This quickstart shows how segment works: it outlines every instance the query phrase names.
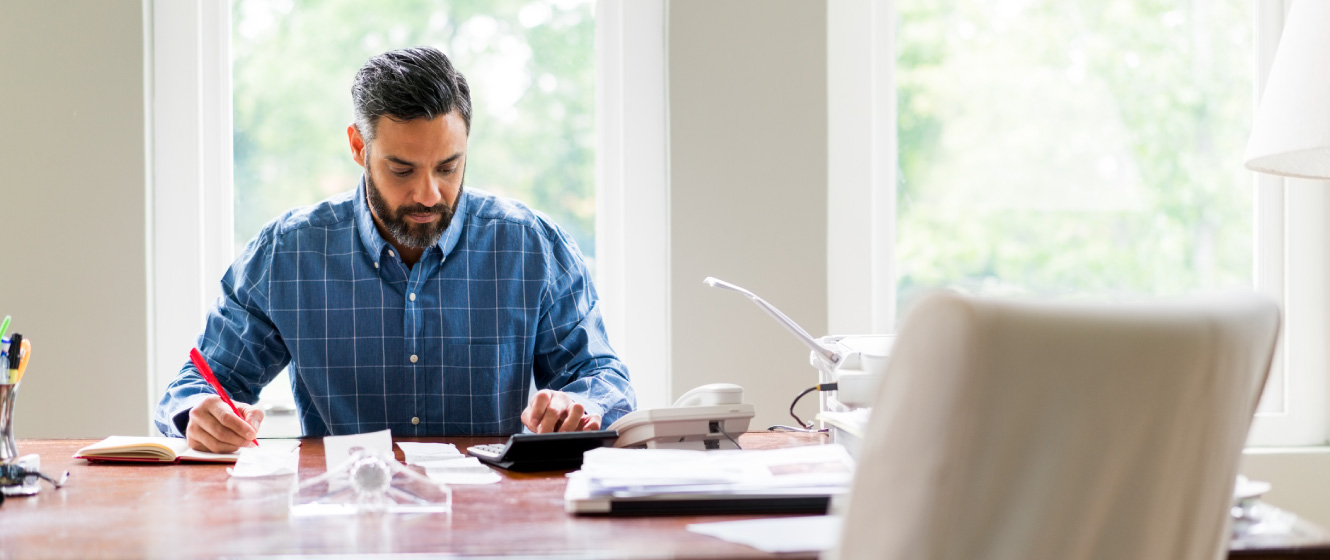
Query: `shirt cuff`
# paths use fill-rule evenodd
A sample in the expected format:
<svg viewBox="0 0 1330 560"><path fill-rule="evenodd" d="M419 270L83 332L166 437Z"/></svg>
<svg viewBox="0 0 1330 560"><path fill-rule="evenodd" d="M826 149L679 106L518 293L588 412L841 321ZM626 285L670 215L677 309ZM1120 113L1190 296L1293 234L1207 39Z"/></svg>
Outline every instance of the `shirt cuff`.
<svg viewBox="0 0 1330 560"><path fill-rule="evenodd" d="M577 403L582 404L584 409L584 415L593 415L600 416L603 422L604 411L604 407L599 403L590 399L586 396L578 393L566 392L569 397Z"/></svg>
<svg viewBox="0 0 1330 560"><path fill-rule="evenodd" d="M163 433L169 437L185 437L186 430L188 425L190 411L202 401L210 395L210 393L197 393L180 399L180 404L175 413L170 415L169 418L172 427L176 433ZM158 423L159 427L165 427Z"/></svg>
<svg viewBox="0 0 1330 560"><path fill-rule="evenodd" d="M178 433L182 435L186 433L187 427L189 420L189 414L192 410L192 406L179 412L171 419Z"/></svg>

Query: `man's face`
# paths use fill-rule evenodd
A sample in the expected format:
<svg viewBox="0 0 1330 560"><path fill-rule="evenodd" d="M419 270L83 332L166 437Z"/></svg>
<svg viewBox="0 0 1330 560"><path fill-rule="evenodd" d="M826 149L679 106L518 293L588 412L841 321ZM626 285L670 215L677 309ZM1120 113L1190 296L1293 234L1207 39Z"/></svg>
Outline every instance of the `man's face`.
<svg viewBox="0 0 1330 560"><path fill-rule="evenodd" d="M422 249L435 245L450 222L463 187L467 133L465 123L457 112L453 112L431 120L419 119L401 122L385 117L377 122L377 135L367 146L353 125L348 130L355 160L366 169L367 200L377 225L403 247Z"/></svg>

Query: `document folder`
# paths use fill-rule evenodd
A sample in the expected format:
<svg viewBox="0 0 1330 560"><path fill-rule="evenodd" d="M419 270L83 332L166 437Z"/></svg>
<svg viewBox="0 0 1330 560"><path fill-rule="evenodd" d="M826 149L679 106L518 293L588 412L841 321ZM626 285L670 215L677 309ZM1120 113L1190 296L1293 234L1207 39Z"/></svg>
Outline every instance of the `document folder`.
<svg viewBox="0 0 1330 560"><path fill-rule="evenodd" d="M571 479L565 497L565 511L581 515L639 516L674 515L786 514L825 514L828 510L832 493L825 488L756 494L702 494L688 493L658 494L643 496L591 496L584 479Z"/></svg>

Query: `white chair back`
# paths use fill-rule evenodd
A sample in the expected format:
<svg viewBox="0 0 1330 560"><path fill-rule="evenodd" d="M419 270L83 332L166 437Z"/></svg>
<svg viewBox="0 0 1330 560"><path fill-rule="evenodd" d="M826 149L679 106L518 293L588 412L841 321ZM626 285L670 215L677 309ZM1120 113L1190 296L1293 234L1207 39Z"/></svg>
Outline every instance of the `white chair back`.
<svg viewBox="0 0 1330 560"><path fill-rule="evenodd" d="M1217 559L1226 553L1229 508L1240 455L1274 353L1280 322L1278 306L1252 293L1216 299L1105 305L1001 301L938 293L920 302L903 324L868 425L838 548L828 555L844 559L936 560Z"/></svg>

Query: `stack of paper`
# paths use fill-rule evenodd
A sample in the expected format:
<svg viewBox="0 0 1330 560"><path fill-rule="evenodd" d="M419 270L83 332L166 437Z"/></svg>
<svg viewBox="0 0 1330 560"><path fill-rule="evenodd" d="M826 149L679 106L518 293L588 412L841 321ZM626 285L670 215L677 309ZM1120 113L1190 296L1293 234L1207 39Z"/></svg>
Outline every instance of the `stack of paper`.
<svg viewBox="0 0 1330 560"><path fill-rule="evenodd" d="M460 453L453 444L433 443L399 442L397 444L403 451L406 464L423 467L427 476L435 482L453 485L476 484L488 484L497 482L502 479L498 474L475 458L466 456Z"/></svg>
<svg viewBox="0 0 1330 560"><path fill-rule="evenodd" d="M639 514L662 513L825 512L830 496L843 492L850 484L853 472L853 460L842 446L834 444L769 450L712 451L602 448L585 452L582 470L568 474L570 479L565 496L566 510L576 513L624 513Z"/></svg>

